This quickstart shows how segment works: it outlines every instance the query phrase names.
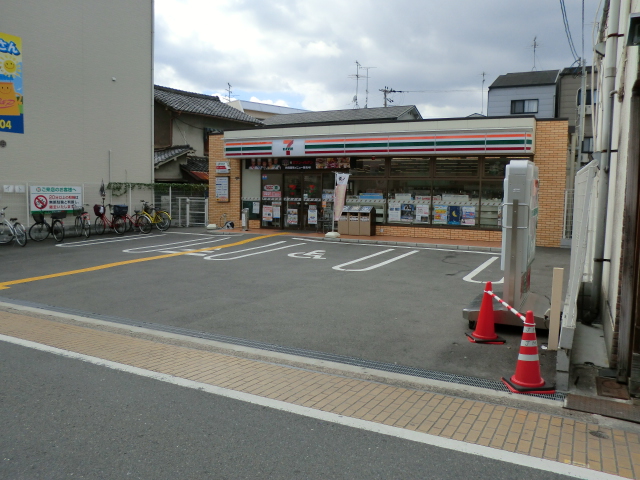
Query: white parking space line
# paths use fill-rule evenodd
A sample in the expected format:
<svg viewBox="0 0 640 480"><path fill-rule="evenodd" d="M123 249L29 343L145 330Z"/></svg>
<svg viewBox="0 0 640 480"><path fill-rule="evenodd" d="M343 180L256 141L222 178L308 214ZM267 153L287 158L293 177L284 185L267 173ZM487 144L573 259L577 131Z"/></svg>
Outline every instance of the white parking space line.
<svg viewBox="0 0 640 480"><path fill-rule="evenodd" d="M125 253L148 253L153 252L176 253L182 251L187 251L191 249L186 247L211 243L215 243L224 240L224 238L217 238L205 240L197 239L174 242L162 244L131 248L122 251ZM176 247L175 251L163 247Z"/></svg>
<svg viewBox="0 0 640 480"><path fill-rule="evenodd" d="M77 247L94 246L109 243L130 241L139 240L149 240L149 239L163 236L166 234L159 234L152 237L146 236L133 236L121 238L111 239L104 239L88 240L78 241L70 243L63 243L57 244L54 246L64 248Z"/></svg>
<svg viewBox="0 0 640 480"><path fill-rule="evenodd" d="M334 245L352 246L368 247L387 248L392 245L394 249L407 249L428 250L461 253L488 255L496 256L496 252L480 251L473 250L451 249L436 247L428 247L412 246L398 245L376 244L363 243L341 242L328 242ZM294 238L292 239L302 241L318 243L329 243L324 240L318 240L306 238Z"/></svg>
<svg viewBox="0 0 640 480"><path fill-rule="evenodd" d="M413 254L418 253L418 250L414 250L374 265L361 269L347 269L341 268L345 266L351 265L376 256L389 252L394 251L394 249L390 249L367 256L342 264L332 267L335 270L353 272L359 272L372 270L396 261Z"/></svg>
<svg viewBox="0 0 640 480"><path fill-rule="evenodd" d="M486 281L478 280L474 280L475 276L477 275L499 258L498 256L491 258L486 261L463 278L463 280L468 282L475 283L486 283ZM504 276L500 281L493 281L492 284L500 284L504 282Z"/></svg>
<svg viewBox="0 0 640 480"><path fill-rule="evenodd" d="M287 243L283 241L281 242L276 242L272 244L229 252L222 253L211 255L203 258L206 260L216 260L221 261L234 260L247 257L261 254L293 247L303 245L305 244L297 244L287 245L280 247L275 248L246 254L228 258L218 258L226 255L230 255L237 254L243 252L255 250L264 248L284 243Z"/></svg>

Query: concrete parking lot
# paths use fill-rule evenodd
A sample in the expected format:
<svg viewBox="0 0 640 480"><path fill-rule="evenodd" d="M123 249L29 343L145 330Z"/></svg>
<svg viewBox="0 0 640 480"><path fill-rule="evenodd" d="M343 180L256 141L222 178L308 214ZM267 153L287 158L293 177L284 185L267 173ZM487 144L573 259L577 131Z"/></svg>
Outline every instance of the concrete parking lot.
<svg viewBox="0 0 640 480"><path fill-rule="evenodd" d="M498 291L502 277L498 253L443 248L334 243L303 236L277 235L261 237L249 234L215 236L202 229L177 229L161 234L92 237L88 240L70 239L56 245L51 242L29 243L26 248L0 248L3 267L0 273L0 295L9 301L19 300L219 334L280 345L495 380L514 373L522 329L498 326L499 334L508 340L504 346L473 345L466 340L467 323L462 317L462 309L483 290L483 282L492 281ZM539 248L534 265L531 290L549 297L553 267L569 267L569 250ZM541 350L542 375L553 380L555 354ZM539 332L539 343L546 342L545 332Z"/></svg>

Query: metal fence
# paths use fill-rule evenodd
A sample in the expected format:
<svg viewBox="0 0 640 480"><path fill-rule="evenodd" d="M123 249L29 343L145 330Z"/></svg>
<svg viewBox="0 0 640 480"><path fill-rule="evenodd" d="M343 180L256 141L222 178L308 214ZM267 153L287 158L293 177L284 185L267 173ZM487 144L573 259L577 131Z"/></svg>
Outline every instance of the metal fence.
<svg viewBox="0 0 640 480"><path fill-rule="evenodd" d="M48 205L44 199L41 204L36 201L36 197L51 198L51 192L59 192L60 196L67 196L65 190L72 189L76 204L88 205L87 209L93 219L93 204L102 204L103 200L100 194L101 183L44 183L9 181L3 180L0 184L0 208L7 207L6 214L7 218L17 217L20 222L27 228L34 223L32 212L65 209L52 205ZM194 190L187 185L183 188L173 186L150 188L141 187L128 188L120 195L116 195L109 189L105 190L104 204L125 204L129 206L129 214L142 207L141 200L145 200L165 210L169 211L173 220L171 225L182 226L206 226L208 221L207 204L207 192Z"/></svg>

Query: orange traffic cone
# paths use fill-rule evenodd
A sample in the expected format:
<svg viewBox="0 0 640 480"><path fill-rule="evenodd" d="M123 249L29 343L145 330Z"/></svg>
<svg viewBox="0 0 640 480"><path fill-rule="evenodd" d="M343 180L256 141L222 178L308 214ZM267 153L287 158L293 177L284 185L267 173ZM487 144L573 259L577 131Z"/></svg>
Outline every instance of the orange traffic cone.
<svg viewBox="0 0 640 480"><path fill-rule="evenodd" d="M555 393L555 386L547 384L541 376L536 334L535 331L535 323L532 311L527 311L525 320L522 340L515 374L509 380L502 377L503 382L511 392L516 393L543 394L550 394Z"/></svg>
<svg viewBox="0 0 640 480"><path fill-rule="evenodd" d="M472 334L466 333L469 341L473 343L500 344L504 344L505 340L495 334L493 299L491 295L487 292L492 290L492 286L491 282L487 282L483 296L480 310L475 330Z"/></svg>

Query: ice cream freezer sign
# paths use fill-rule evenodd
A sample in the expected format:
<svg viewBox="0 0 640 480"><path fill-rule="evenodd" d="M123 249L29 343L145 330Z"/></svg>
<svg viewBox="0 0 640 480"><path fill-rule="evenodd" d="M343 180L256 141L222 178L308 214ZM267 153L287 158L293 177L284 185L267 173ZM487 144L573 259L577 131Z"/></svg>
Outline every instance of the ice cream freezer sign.
<svg viewBox="0 0 640 480"><path fill-rule="evenodd" d="M60 186L30 186L30 209L31 213L50 213L54 211L66 211L70 212L75 208L77 208L83 204L82 197L82 187Z"/></svg>

